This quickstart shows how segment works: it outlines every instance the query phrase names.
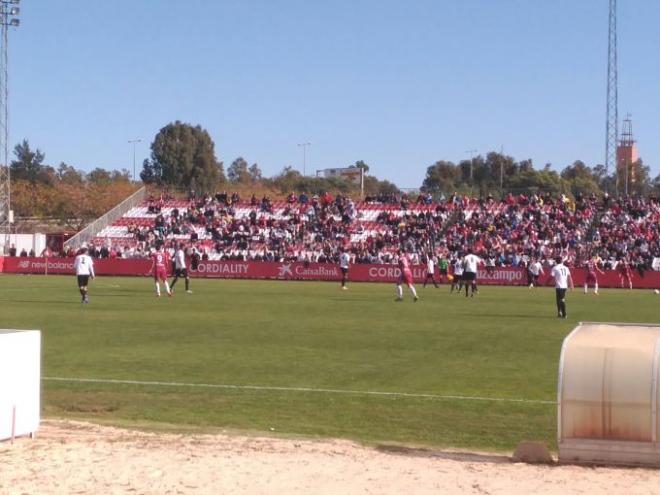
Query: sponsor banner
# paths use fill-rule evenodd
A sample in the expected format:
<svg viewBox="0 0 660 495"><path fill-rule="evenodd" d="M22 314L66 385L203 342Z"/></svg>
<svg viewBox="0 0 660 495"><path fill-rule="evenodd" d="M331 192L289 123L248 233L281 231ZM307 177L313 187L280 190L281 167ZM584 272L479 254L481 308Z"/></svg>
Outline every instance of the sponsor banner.
<svg viewBox="0 0 660 495"><path fill-rule="evenodd" d="M250 262L213 260L215 261L201 261L196 270L190 269L191 275L196 277L219 278L302 280L316 280L337 281L341 279L341 272L337 264L290 262ZM0 257L0 267L7 273L60 274L73 274L73 258L50 258ZM145 276L151 265L150 259L95 259L95 271L97 275ZM350 267L349 280L353 282L395 282L401 273L397 265L383 264L355 264ZM483 285L527 285L527 274L525 269L510 267L497 267L489 271L484 268L478 270L477 283ZM641 273L633 269L632 274L633 288L660 288L660 271L650 271ZM599 287L621 287L621 281L618 271L610 270L598 275ZM576 287L583 286L586 276L586 270L578 268L571 269ZM422 265L412 266L413 277L416 282L423 282L426 276L426 267ZM544 267L545 274L540 277L540 285L553 286L554 283L549 274L550 268ZM440 277L436 269L436 281Z"/></svg>
<svg viewBox="0 0 660 495"><path fill-rule="evenodd" d="M4 262L3 271L7 273L46 274L74 274L73 266L74 258L46 258L24 257L5 257ZM151 265L150 259L99 259L94 261L94 267L96 275L119 275L134 276L145 275Z"/></svg>
<svg viewBox="0 0 660 495"><path fill-rule="evenodd" d="M294 262L289 263L279 262L252 262L230 261L201 261L196 269L190 269L191 275L202 277L229 278L251 278L274 279L315 280L341 280L341 272L338 266L333 264L310 263Z"/></svg>

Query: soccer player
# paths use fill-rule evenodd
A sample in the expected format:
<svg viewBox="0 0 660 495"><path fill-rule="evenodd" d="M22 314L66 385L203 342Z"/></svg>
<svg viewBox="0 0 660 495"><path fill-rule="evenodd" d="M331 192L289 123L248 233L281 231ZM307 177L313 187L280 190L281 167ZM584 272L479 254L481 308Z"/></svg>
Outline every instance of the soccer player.
<svg viewBox="0 0 660 495"><path fill-rule="evenodd" d="M556 302L558 313L558 317L563 318L567 317L565 298L569 283L572 290L574 286L570 271L563 263L561 257L557 257L555 260L556 264L551 271L551 276L555 279L556 297Z"/></svg>
<svg viewBox="0 0 660 495"><path fill-rule="evenodd" d="M486 271L488 274L492 274L494 272L496 264L496 260L495 256L491 251L486 259L485 263Z"/></svg>
<svg viewBox="0 0 660 495"><path fill-rule="evenodd" d="M169 261L169 255L163 248L163 244L158 244L156 250L151 254L152 264L149 271L153 273L157 297L161 297L160 282L163 282L167 293L171 298L172 294L167 280L167 276Z"/></svg>
<svg viewBox="0 0 660 495"><path fill-rule="evenodd" d="M342 290L346 290L349 288L345 285L348 279L348 274L350 263L350 256L345 247L344 247L339 257L339 264L342 275L341 286Z"/></svg>
<svg viewBox="0 0 660 495"><path fill-rule="evenodd" d="M618 263L616 268L619 273L620 281L622 289L625 283L629 289L632 289L632 271L629 263L626 258L622 258Z"/></svg>
<svg viewBox="0 0 660 495"><path fill-rule="evenodd" d="M448 277L448 267L449 263L445 256L441 254L438 258L439 276L441 284L444 278L450 279Z"/></svg>
<svg viewBox="0 0 660 495"><path fill-rule="evenodd" d="M585 266L587 270L587 275L585 279L584 288L584 294L588 294L588 288L589 284L593 284L594 288L594 294L598 296L598 289L599 287L598 282L597 273L604 274L604 272L598 267L599 257L594 257L588 261Z"/></svg>
<svg viewBox="0 0 660 495"><path fill-rule="evenodd" d="M477 269L478 265L483 263L482 259L473 253L472 249L468 249L468 254L464 257L463 262L464 267L463 278L465 282L465 297L468 297L468 289L471 288L471 297L474 297L475 293L478 293L477 285L476 281L477 277Z"/></svg>
<svg viewBox="0 0 660 495"><path fill-rule="evenodd" d="M463 281L463 273L464 269L462 260L457 257L453 264L453 276L452 283L450 289L450 293L452 293L456 287L457 293L460 294L462 289Z"/></svg>
<svg viewBox="0 0 660 495"><path fill-rule="evenodd" d="M528 283L530 289L537 285L538 285L539 277L544 274L542 265L538 259L532 259L527 269Z"/></svg>
<svg viewBox="0 0 660 495"><path fill-rule="evenodd" d="M396 284L396 290L397 296L396 301L403 301L403 293L402 284L405 283L413 294L414 300L416 303L419 299L417 295L416 290L413 284L413 277L409 257L405 254L403 250L398 250L398 265L400 270L400 274Z"/></svg>
<svg viewBox="0 0 660 495"><path fill-rule="evenodd" d="M434 278L435 266L435 261L432 252L430 252L425 256L426 260L426 267L427 265L426 276L423 284L423 288L425 288L429 279L433 282L435 288L440 288Z"/></svg>
<svg viewBox="0 0 660 495"><path fill-rule="evenodd" d="M174 278L170 285L170 291L174 292L173 291L176 283L180 277L183 277L185 282L185 287L186 293L192 294L192 291L190 289L190 279L187 268L185 257L185 245L182 241L178 246L178 248L175 253L174 260Z"/></svg>
<svg viewBox="0 0 660 495"><path fill-rule="evenodd" d="M93 260L87 253L87 247L82 247L74 261L74 268L76 273L79 290L82 298L80 303L89 304L88 289L88 284L90 277L94 279L95 275L93 265Z"/></svg>

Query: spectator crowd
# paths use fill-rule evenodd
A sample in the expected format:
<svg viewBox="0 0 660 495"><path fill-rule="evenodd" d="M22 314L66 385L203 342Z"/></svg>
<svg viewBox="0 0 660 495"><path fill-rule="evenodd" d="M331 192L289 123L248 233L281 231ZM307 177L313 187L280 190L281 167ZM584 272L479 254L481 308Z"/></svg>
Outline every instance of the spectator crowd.
<svg viewBox="0 0 660 495"><path fill-rule="evenodd" d="M490 197L479 199L455 194L438 202L423 193L416 198L389 195L369 198L357 203L345 196L326 193L320 195L292 194L283 199L273 200L267 195L244 200L237 194L220 193L198 197L192 191L187 198L177 200L170 197L150 198L142 214L122 217L120 223L126 228L121 237L100 233L90 247L90 255L98 257L146 257L158 242L170 249L183 240L187 241L189 253L195 253L202 259L276 261L336 262L341 252L347 249L354 263L392 263L399 248L409 252L418 263L430 255L452 260L463 255L470 248L490 266L525 266L537 259L545 263L560 255L570 265L579 266L598 255L604 268L614 268L623 258L639 269L651 269L655 258L660 258L660 202L656 199L641 198L577 197L542 195L508 195L501 200Z"/></svg>

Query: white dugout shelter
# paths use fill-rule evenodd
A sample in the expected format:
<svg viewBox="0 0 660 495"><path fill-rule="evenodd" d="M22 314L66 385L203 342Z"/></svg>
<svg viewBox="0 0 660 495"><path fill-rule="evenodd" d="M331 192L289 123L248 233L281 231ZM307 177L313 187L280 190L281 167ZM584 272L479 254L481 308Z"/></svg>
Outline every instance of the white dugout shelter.
<svg viewBox="0 0 660 495"><path fill-rule="evenodd" d="M558 382L558 434L559 462L567 462L644 465L660 467L660 417L658 410L660 403L660 325L582 322L564 340L560 356Z"/></svg>
<svg viewBox="0 0 660 495"><path fill-rule="evenodd" d="M41 333L35 330L25 331L0 329L0 441L10 439L19 436L32 435L37 431L40 419L41 337Z"/></svg>

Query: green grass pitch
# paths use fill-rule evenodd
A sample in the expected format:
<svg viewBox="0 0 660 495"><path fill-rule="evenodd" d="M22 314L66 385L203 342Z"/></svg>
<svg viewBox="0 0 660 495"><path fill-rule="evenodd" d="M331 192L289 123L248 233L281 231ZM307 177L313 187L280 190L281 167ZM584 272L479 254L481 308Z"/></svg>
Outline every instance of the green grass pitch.
<svg viewBox="0 0 660 495"><path fill-rule="evenodd" d="M228 280L192 280L193 295L184 293L181 280L174 298L156 298L150 278L99 277L90 284L91 305L81 305L74 276L4 276L0 277L1 328L38 329L42 331L43 414L47 417L59 417L141 428L207 432L225 430L353 439L369 443L396 443L502 450L512 449L521 440L539 440L555 447L557 365L562 340L578 321L659 322L660 297L649 291L603 290L599 296L568 292L568 320L556 319L553 289L483 287L475 299L449 294L448 286L417 288L422 299L414 304L406 288L404 303L395 303L393 284L352 284L347 292L334 283ZM495 401L481 399L525 399L533 402Z"/></svg>

